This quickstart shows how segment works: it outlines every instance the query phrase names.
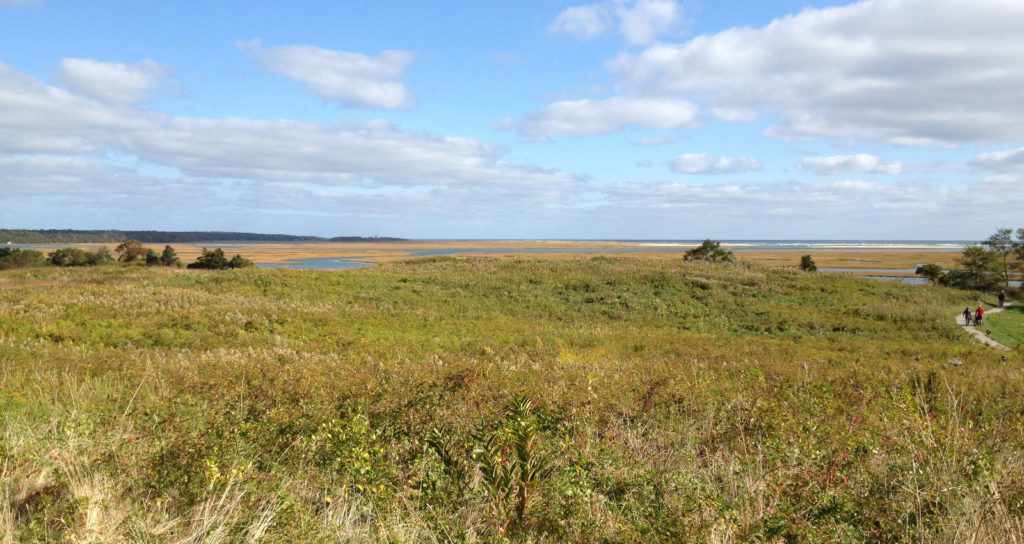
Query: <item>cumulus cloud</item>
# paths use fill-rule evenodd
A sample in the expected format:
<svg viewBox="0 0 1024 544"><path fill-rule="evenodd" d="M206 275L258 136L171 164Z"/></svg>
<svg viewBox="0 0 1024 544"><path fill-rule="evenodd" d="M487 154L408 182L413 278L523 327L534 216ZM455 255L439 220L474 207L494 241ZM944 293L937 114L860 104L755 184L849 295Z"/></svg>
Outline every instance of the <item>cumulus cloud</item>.
<svg viewBox="0 0 1024 544"><path fill-rule="evenodd" d="M678 30L682 21L682 9L675 0L611 0L613 1L571 7L561 12L549 26L549 31L557 35L567 35L584 41L588 41L605 34L617 26L619 33L628 45L644 45L652 43L660 36Z"/></svg>
<svg viewBox="0 0 1024 544"><path fill-rule="evenodd" d="M718 157L707 154L683 154L673 158L670 163L670 167L673 172L688 174L716 174L737 173L762 169L762 162L756 159L745 157L734 158L726 157Z"/></svg>
<svg viewBox="0 0 1024 544"><path fill-rule="evenodd" d="M268 47L264 48L259 40L238 43L239 48L249 53L263 70L295 80L303 84L307 91L328 100L340 102L353 107L383 109L409 109L415 106L416 98L400 81L416 56L410 51L386 50L373 57L358 53L325 49L309 45Z"/></svg>
<svg viewBox="0 0 1024 544"><path fill-rule="evenodd" d="M997 172L1024 172L1024 148L1020 148L1014 150L1000 151L985 153L979 155L970 161L969 165L974 167Z"/></svg>
<svg viewBox="0 0 1024 544"><path fill-rule="evenodd" d="M561 12L549 26L549 31L554 34L571 36L584 41L590 40L606 32L612 23L608 6L604 4L592 4L588 5L571 7Z"/></svg>
<svg viewBox="0 0 1024 544"><path fill-rule="evenodd" d="M136 63L104 62L90 59L66 58L61 61L57 77L59 81L75 92L110 103L124 104L137 102L143 100L160 87L161 80L168 75L166 69L151 59L144 59Z"/></svg>
<svg viewBox="0 0 1024 544"><path fill-rule="evenodd" d="M109 104L48 85L18 72L4 63L0 62L0 122L0 152L52 153L75 154L103 152L106 145L104 136L119 132L129 132L142 129L154 122L155 114L135 108Z"/></svg>
<svg viewBox="0 0 1024 544"><path fill-rule="evenodd" d="M801 161L798 168L802 171L809 171L821 175L829 175L844 172L857 172L876 173L896 175L903 172L903 164L899 162L886 162L877 156L865 154L807 158Z"/></svg>
<svg viewBox="0 0 1024 544"><path fill-rule="evenodd" d="M629 126L638 126L656 128L674 128L693 127L698 124L696 104L685 101L672 99L615 97L605 100L588 99L559 101L527 116L519 125L520 131L528 135L570 135L575 136L605 134L617 131Z"/></svg>
<svg viewBox="0 0 1024 544"><path fill-rule="evenodd" d="M620 21L620 32L626 42L632 45L644 45L652 43L658 37L673 30L680 24L682 11L678 4L673 0L639 0L632 5L620 4L616 7L615 11Z"/></svg>
<svg viewBox="0 0 1024 544"><path fill-rule="evenodd" d="M779 119L769 134L783 138L823 138L876 140L901 145L956 144L967 142L1014 141L1024 139L1024 114L1017 89L1024 87L1024 63L1019 62L1019 51L1024 50L1024 3L995 0L980 0L968 3L955 0L865 0L847 6L806 10L759 28L734 28L715 34L699 36L682 44L656 44L638 53L623 53L605 64L626 94L694 100L699 97L713 113L728 121L751 120L756 113Z"/></svg>

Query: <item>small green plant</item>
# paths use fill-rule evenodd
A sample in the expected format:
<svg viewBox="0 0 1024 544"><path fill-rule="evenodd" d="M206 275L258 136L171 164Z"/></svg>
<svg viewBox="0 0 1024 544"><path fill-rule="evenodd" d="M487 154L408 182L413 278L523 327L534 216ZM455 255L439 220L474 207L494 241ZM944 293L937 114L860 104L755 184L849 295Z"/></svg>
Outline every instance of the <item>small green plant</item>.
<svg viewBox="0 0 1024 544"><path fill-rule="evenodd" d="M477 467L480 471L482 484L490 502L491 509L497 520L498 531L504 535L511 529L522 527L527 513L535 499L540 483L550 475L551 456L542 450L538 443L537 419L533 412L533 401L517 395L509 401L502 421L494 429L482 424L473 429L472 434L476 444L473 454Z"/></svg>
<svg viewBox="0 0 1024 544"><path fill-rule="evenodd" d="M428 445L438 456L442 464L442 469L450 484L450 493L453 498L460 499L464 495L467 479L467 466L460 451L457 438L446 429L434 427L429 432L426 440Z"/></svg>

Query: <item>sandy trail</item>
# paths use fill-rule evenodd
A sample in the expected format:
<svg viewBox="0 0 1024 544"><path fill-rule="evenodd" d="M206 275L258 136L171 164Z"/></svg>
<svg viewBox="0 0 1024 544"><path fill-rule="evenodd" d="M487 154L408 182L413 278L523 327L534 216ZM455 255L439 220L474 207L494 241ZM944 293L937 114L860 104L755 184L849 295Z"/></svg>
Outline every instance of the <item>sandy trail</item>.
<svg viewBox="0 0 1024 544"><path fill-rule="evenodd" d="M984 321L981 330L973 326L969 326L965 323L964 316L961 314L956 317L956 323L961 326L970 334L979 340L985 345L1000 348L1009 351L1008 347L988 337L984 331ZM985 317L995 313L1001 312L1005 308L1017 303L1017 301L1006 301L1002 308L998 307L992 308L985 311Z"/></svg>

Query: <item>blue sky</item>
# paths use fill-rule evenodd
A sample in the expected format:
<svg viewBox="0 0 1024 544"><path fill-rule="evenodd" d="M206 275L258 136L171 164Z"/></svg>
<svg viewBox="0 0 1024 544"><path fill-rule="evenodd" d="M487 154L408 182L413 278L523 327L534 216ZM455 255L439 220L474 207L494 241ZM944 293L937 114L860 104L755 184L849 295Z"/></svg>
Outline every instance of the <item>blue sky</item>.
<svg viewBox="0 0 1024 544"><path fill-rule="evenodd" d="M522 0L514 2L180 2L0 0L0 228L219 230L335 236L379 234L411 238L712 239L983 239L1000 227L1024 227L1024 3L995 0L872 0L856 2L614 0L588 3Z"/></svg>

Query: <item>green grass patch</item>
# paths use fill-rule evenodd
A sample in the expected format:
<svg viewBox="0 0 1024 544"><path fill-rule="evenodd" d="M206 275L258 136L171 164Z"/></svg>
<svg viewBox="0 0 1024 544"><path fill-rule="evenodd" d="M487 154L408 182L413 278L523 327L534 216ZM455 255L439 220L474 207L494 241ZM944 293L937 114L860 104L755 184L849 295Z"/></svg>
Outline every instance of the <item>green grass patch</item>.
<svg viewBox="0 0 1024 544"><path fill-rule="evenodd" d="M1024 343L1024 305L1018 303L1006 308L1001 312L992 314L985 317L985 328L992 331L990 337L1002 344L1012 349Z"/></svg>

